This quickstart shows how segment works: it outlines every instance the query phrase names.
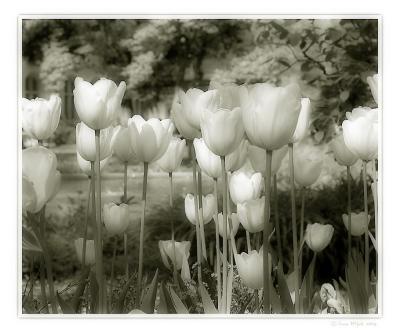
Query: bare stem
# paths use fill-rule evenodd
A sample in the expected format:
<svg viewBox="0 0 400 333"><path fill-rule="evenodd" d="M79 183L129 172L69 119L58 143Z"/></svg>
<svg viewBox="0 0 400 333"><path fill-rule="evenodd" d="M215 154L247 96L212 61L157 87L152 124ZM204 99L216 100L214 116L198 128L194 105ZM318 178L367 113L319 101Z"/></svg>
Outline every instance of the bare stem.
<svg viewBox="0 0 400 333"><path fill-rule="evenodd" d="M277 242L279 263L278 267L281 271L283 274L283 257L281 239L280 224L279 220L278 203L277 179L276 173L273 178L274 182L274 192L273 190L274 196L274 208L275 226Z"/></svg>
<svg viewBox="0 0 400 333"><path fill-rule="evenodd" d="M124 242L124 254L125 268L125 272L126 278L128 281L129 277L129 270L128 251L128 236L127 231L125 231L123 236ZM127 187L128 181L127 177L128 171L128 162L124 162L124 194L123 199L124 203L127 203Z"/></svg>
<svg viewBox="0 0 400 333"><path fill-rule="evenodd" d="M368 294L369 288L369 240L368 227L367 227L364 236L365 249L364 253L365 257L365 289ZM364 198L364 209L366 222L366 226L369 226L368 225L368 202L367 181L367 162L363 160L363 176Z"/></svg>
<svg viewBox="0 0 400 333"><path fill-rule="evenodd" d="M173 254L172 252L173 260L173 272L174 284L178 286L178 279L176 261L175 237L174 225L173 206L173 176L171 171L169 174L170 200L169 199L170 208L170 212L171 232L171 238L173 249Z"/></svg>
<svg viewBox="0 0 400 333"><path fill-rule="evenodd" d="M46 289L45 270L45 264L43 256L41 256L40 261L40 276L41 296L41 305L45 313L49 313L47 297L46 293Z"/></svg>
<svg viewBox="0 0 400 333"><path fill-rule="evenodd" d="M247 252L250 253L252 249L251 248L250 234L246 229L246 234L247 248Z"/></svg>
<svg viewBox="0 0 400 333"><path fill-rule="evenodd" d="M303 186L300 191L301 197L301 204L300 223L300 235L299 262L299 274L300 282L302 278L302 263L303 259L302 254L302 246L304 238L304 224L305 204L305 189Z"/></svg>
<svg viewBox="0 0 400 333"><path fill-rule="evenodd" d="M117 235L114 236L113 253L111 265L110 287L110 291L109 308L111 312L111 310L113 298L114 278L115 260L116 256L117 244Z"/></svg>
<svg viewBox="0 0 400 333"><path fill-rule="evenodd" d="M215 214L216 218L215 225L216 249L216 254L217 276L217 283L218 303L218 309L220 312L221 308L221 281L220 260L220 254L219 233L218 212L218 197L217 178L214 178L214 190L215 204L216 210Z"/></svg>
<svg viewBox="0 0 400 333"><path fill-rule="evenodd" d="M348 266L350 263L351 257L352 239L351 232L352 228L351 209L351 179L350 166L347 166L347 200L348 198L347 205L348 225Z"/></svg>
<svg viewBox="0 0 400 333"><path fill-rule="evenodd" d="M88 176L88 186L87 203L85 217L85 221L83 233L82 255L82 270L84 269L86 262L86 245L87 241L88 225L90 209L91 187L92 189L92 178Z"/></svg>
<svg viewBox="0 0 400 333"><path fill-rule="evenodd" d="M199 197L198 195L199 201L199 216L200 234L201 238L202 252L203 257L207 262L207 255L205 239L204 223L203 206L202 182L202 176L201 171L199 168L197 175L198 173L198 189Z"/></svg>

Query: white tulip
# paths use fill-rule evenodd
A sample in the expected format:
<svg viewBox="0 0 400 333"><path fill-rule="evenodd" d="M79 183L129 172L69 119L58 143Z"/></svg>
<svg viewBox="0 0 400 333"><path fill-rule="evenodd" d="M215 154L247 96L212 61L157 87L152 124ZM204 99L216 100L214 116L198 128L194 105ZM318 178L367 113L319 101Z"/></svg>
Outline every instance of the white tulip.
<svg viewBox="0 0 400 333"><path fill-rule="evenodd" d="M130 130L126 127L119 126L115 128L114 133L111 140L111 148L114 154L121 162L126 163L132 160L135 156L133 148L131 144L129 131Z"/></svg>
<svg viewBox="0 0 400 333"><path fill-rule="evenodd" d="M227 172L233 172L239 169L245 164L248 154L248 147L249 145L247 140L242 140L242 141L239 145L233 152L226 156L226 161L225 168Z"/></svg>
<svg viewBox="0 0 400 333"><path fill-rule="evenodd" d="M181 104L177 102L173 102L171 110L171 116L177 129L181 135L185 138L189 140L192 140L196 138L200 138L201 136L200 130L190 124L187 117Z"/></svg>
<svg viewBox="0 0 400 333"><path fill-rule="evenodd" d="M328 224L324 225L317 223L312 224L308 224L306 230L304 239L307 244L309 248L315 252L319 252L326 248L330 242L332 238L334 231L333 225Z"/></svg>
<svg viewBox="0 0 400 333"><path fill-rule="evenodd" d="M129 226L129 206L123 203L118 205L112 202L104 204L103 209L103 214L104 224L106 229L110 234L114 235L123 234Z"/></svg>
<svg viewBox="0 0 400 333"><path fill-rule="evenodd" d="M156 161L157 164L164 172L171 173L177 170L181 164L184 156L186 145L186 140L175 137L172 138L166 151L159 160Z"/></svg>
<svg viewBox="0 0 400 333"><path fill-rule="evenodd" d="M294 150L294 163L295 167L294 172L294 177L297 184L303 187L307 187L310 186L317 181L321 173L323 164L322 153L320 150L313 146L304 144L297 144Z"/></svg>
<svg viewBox="0 0 400 333"><path fill-rule="evenodd" d="M347 147L344 141L343 133L342 133L338 135L331 141L330 145L332 150L334 154L335 159L340 165L345 166L350 166L354 164L357 160L357 156L352 153Z"/></svg>
<svg viewBox="0 0 400 333"><path fill-rule="evenodd" d="M233 213L227 217L231 219L233 234L234 238L238 230L240 223L239 221L236 213ZM216 215L213 216L214 222L218 222L219 232L220 236L223 237L223 225L224 221L222 213L219 213L217 218ZM228 220L227 223L227 238L230 239L230 224Z"/></svg>
<svg viewBox="0 0 400 333"><path fill-rule="evenodd" d="M247 168L242 168L233 173L230 178L229 183L229 189L232 201L236 204L255 199L259 197L260 195L263 184L263 179L261 173L255 173Z"/></svg>
<svg viewBox="0 0 400 333"><path fill-rule="evenodd" d="M254 289L263 289L263 249L262 245L259 251L253 250L249 253L243 252L239 255L239 254L235 255L236 266L238 270L239 275L244 284L248 287ZM269 258L269 273L270 275L272 264L272 259L270 254L268 254Z"/></svg>
<svg viewBox="0 0 400 333"><path fill-rule="evenodd" d="M380 77L379 74L374 74L373 76L367 77L367 83L368 83L372 94L375 102L376 102L377 105L379 101L378 95L379 97L379 81Z"/></svg>
<svg viewBox="0 0 400 333"><path fill-rule="evenodd" d="M198 139L196 138L193 142L197 161L202 171L206 173L210 177L215 179L221 176L221 158L210 150L205 143L203 138Z"/></svg>
<svg viewBox="0 0 400 333"><path fill-rule="evenodd" d="M259 232L264 229L264 225L265 219L264 220L265 196L257 199L249 200L245 202L237 204L237 215L239 220L242 225L248 232L253 233Z"/></svg>
<svg viewBox="0 0 400 333"><path fill-rule="evenodd" d="M176 266L179 271L183 266L189 257L190 253L189 254L191 244L189 241L185 241L179 242L175 241L175 248ZM174 249L173 245L172 240L161 241L161 239L158 244L162 260L165 266L169 269L171 269L171 264L170 266L169 259L172 263L173 257L173 249Z"/></svg>
<svg viewBox="0 0 400 333"><path fill-rule="evenodd" d="M309 98L302 98L301 101L301 108L300 112L295 131L292 138L291 142L293 143L301 141L307 134L309 127L311 111L311 103Z"/></svg>
<svg viewBox="0 0 400 333"><path fill-rule="evenodd" d="M216 210L215 203L215 198L213 194L209 194L205 196L202 196L203 212L203 220L204 224L208 224L211 221ZM185 213L187 218L191 224L196 225L195 205L194 198L193 194L188 193L185 198Z"/></svg>
<svg viewBox="0 0 400 333"><path fill-rule="evenodd" d="M266 152L265 150L254 145L249 145L248 150L248 154L250 162L254 170L263 174L265 173L266 167ZM278 172L281 165L283 159L286 155L288 151L287 144L281 148L273 151L272 157L271 168L271 174L274 175Z"/></svg>
<svg viewBox="0 0 400 333"><path fill-rule="evenodd" d="M354 236L360 236L364 234L368 231L368 227L370 220L370 214L366 220L366 214L365 212L361 212L357 214L355 213L351 213L351 235ZM343 214L342 217L343 222L347 230L349 230L348 214Z"/></svg>
<svg viewBox="0 0 400 333"><path fill-rule="evenodd" d="M86 160L83 158L81 156L77 150L77 161L80 168L82 172L86 174L87 176L91 176L92 175L91 170L91 162ZM102 171L107 164L107 161L108 163L110 157L108 157L100 161L100 170L102 173Z"/></svg>

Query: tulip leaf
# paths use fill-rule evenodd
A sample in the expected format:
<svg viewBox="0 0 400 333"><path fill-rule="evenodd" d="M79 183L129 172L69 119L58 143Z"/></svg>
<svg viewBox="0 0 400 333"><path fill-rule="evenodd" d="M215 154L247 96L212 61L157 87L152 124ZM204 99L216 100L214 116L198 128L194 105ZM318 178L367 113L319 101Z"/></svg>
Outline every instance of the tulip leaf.
<svg viewBox="0 0 400 333"><path fill-rule="evenodd" d="M370 231L368 231L369 235L370 238L376 252L378 252L376 241L374 237Z"/></svg>
<svg viewBox="0 0 400 333"><path fill-rule="evenodd" d="M204 309L204 313L207 314L217 314L219 313L214 304L206 289L203 285L198 286L198 290L202 300L202 304Z"/></svg>
<svg viewBox="0 0 400 333"><path fill-rule="evenodd" d="M314 292L314 286L313 282L314 278L314 273L316 257L316 256L315 252L312 260L307 270L303 279L300 291L300 309L301 309L303 313L308 313L312 310L309 308L311 307L311 303Z"/></svg>
<svg viewBox="0 0 400 333"><path fill-rule="evenodd" d="M295 312L294 306L291 298L289 289L285 278L281 270L278 269L278 281L279 291L281 302L282 309L283 313L285 313L294 314Z"/></svg>
<svg viewBox="0 0 400 333"><path fill-rule="evenodd" d="M97 313L98 302L98 298L99 288L97 281L96 276L94 272L91 272L90 275L90 296L91 294L90 300L91 298L90 307L90 312L93 313Z"/></svg>
<svg viewBox="0 0 400 333"><path fill-rule="evenodd" d="M158 284L158 269L157 269L151 282L144 292L144 296L141 303L140 309L145 313L149 314L153 314L154 313L155 301L157 292Z"/></svg>
<svg viewBox="0 0 400 333"><path fill-rule="evenodd" d="M131 284L132 284L135 278L135 276L133 273L132 275L126 283L120 293L116 303L116 307L114 311L112 312L117 313L123 313L125 300L127 294Z"/></svg>
<svg viewBox="0 0 400 333"><path fill-rule="evenodd" d="M26 227L22 225L22 250L25 251L35 252L39 253L43 252L40 242L34 231L30 230Z"/></svg>
<svg viewBox="0 0 400 333"><path fill-rule="evenodd" d="M89 272L90 274L90 268L86 266L82 273L72 301L72 306L76 314L77 313L78 313L82 297L88 282Z"/></svg>
<svg viewBox="0 0 400 333"><path fill-rule="evenodd" d="M364 281L364 272L365 268L363 259L359 252L355 253L355 258L352 257L346 268L346 282L348 287L347 290L348 294L351 313L359 314L364 313L368 313L368 296Z"/></svg>
<svg viewBox="0 0 400 333"><path fill-rule="evenodd" d="M228 273L227 286L227 304L228 314L230 314L230 311L232 299L233 283L233 268L231 265L231 268Z"/></svg>
<svg viewBox="0 0 400 333"><path fill-rule="evenodd" d="M160 284L160 301L157 313L162 314L174 314L176 313L174 305L169 293L163 281Z"/></svg>
<svg viewBox="0 0 400 333"><path fill-rule="evenodd" d="M188 310L179 297L175 292L171 286L169 289L169 290L171 298L172 301L177 314L189 314L189 312Z"/></svg>
<svg viewBox="0 0 400 333"><path fill-rule="evenodd" d="M76 313L73 307L73 305L63 299L58 291L56 292L57 300L60 306L63 313L64 314L74 314Z"/></svg>
<svg viewBox="0 0 400 333"><path fill-rule="evenodd" d="M282 308L280 299L272 283L272 281L270 278L270 297L273 313L277 313L278 314L282 313Z"/></svg>

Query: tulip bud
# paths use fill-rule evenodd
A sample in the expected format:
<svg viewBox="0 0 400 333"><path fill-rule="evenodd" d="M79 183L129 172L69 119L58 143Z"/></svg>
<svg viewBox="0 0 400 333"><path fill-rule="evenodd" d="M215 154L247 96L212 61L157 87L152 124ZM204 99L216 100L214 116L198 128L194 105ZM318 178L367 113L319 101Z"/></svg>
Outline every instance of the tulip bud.
<svg viewBox="0 0 400 333"><path fill-rule="evenodd" d="M308 98L301 98L301 108L300 112L295 131L292 138L291 142L293 143L301 141L307 134L309 127L311 111L311 106L310 99Z"/></svg>
<svg viewBox="0 0 400 333"><path fill-rule="evenodd" d="M215 179L221 176L221 158L210 150L205 143L203 138L198 139L196 138L193 142L197 161L202 171L206 173L211 178Z"/></svg>
<svg viewBox="0 0 400 333"><path fill-rule="evenodd" d="M370 214L366 220L366 214L365 212L361 212L357 214L355 213L351 213L351 235L354 236L360 236L364 234L368 231L368 227L370 219ZM343 222L347 230L349 230L348 219L348 215L343 213L342 218Z"/></svg>
<svg viewBox="0 0 400 333"><path fill-rule="evenodd" d="M203 220L204 224L205 224L209 223L212 219L216 209L215 204L215 198L213 194L209 194L205 196L202 196L203 210ZM188 220L194 225L196 225L196 221L194 197L194 196L190 193L186 195L185 200L185 213Z"/></svg>
<svg viewBox="0 0 400 333"><path fill-rule="evenodd" d="M232 213L228 218L230 218L232 223L233 235L234 238L238 230L240 224L236 213ZM223 215L224 214L220 213L218 215L218 221L219 233L222 238L223 236L223 224L224 222ZM227 238L230 239L230 224L228 220L227 223ZM213 216L214 222L216 222L216 217L215 215Z"/></svg>
<svg viewBox="0 0 400 333"><path fill-rule="evenodd" d="M232 201L236 204L255 199L259 197L260 195L263 183L263 179L261 173L255 173L248 169L242 168L231 175L229 182L229 188Z"/></svg>
<svg viewBox="0 0 400 333"><path fill-rule="evenodd" d="M176 267L178 270L182 269L185 264L186 264L189 257L190 253L189 254L191 244L189 241L185 241L179 242L175 241L175 247ZM158 243L162 261L166 267L166 268L170 269L172 268L169 261L173 262L173 248L172 240L161 241L161 239Z"/></svg>
<svg viewBox="0 0 400 333"><path fill-rule="evenodd" d="M285 87L275 87L267 83L264 83L240 88L240 96L243 124L246 133L251 143L265 150L276 150L288 144L292 139L297 125L301 107L301 98L300 89L297 84L291 84Z"/></svg>
<svg viewBox="0 0 400 333"><path fill-rule="evenodd" d="M91 240L87 239L86 242L85 263L87 265L94 265L95 263L95 249L94 240ZM79 262L82 263L83 257L83 244L84 240L83 238L79 238L74 241L75 247L75 248Z"/></svg>
<svg viewBox="0 0 400 333"><path fill-rule="evenodd" d="M243 252L239 255L239 254L235 255L236 266L238 270L239 275L244 284L248 287L254 289L263 289L263 249L262 245L259 251L253 250L249 253ZM269 273L270 275L272 264L272 258L269 252Z"/></svg>
<svg viewBox="0 0 400 333"><path fill-rule="evenodd" d="M122 81L117 88L116 84L112 81L104 78L102 78L92 85L90 82L85 81L78 76L75 80L75 86L73 91L75 108L81 121L85 123L89 127L94 130L105 129L111 126L118 116L118 112L121 107L121 103L126 89L126 84Z"/></svg>
<svg viewBox="0 0 400 333"><path fill-rule="evenodd" d="M375 74L375 75L368 77L367 78L367 83L368 83L372 94L375 102L376 102L377 105L379 101L378 95L379 97L379 74Z"/></svg>
<svg viewBox="0 0 400 333"><path fill-rule="evenodd" d="M322 154L321 152L310 145L303 145L299 144L294 151L294 177L297 184L303 187L307 187L311 185L316 182L322 171L323 161L321 156Z"/></svg>
<svg viewBox="0 0 400 333"><path fill-rule="evenodd" d="M195 127L192 126L187 119L186 114L185 114L181 104L177 102L172 103L171 116L177 129L181 135L185 138L189 140L192 140L201 136L200 130Z"/></svg>
<svg viewBox="0 0 400 333"><path fill-rule="evenodd" d="M340 165L345 166L350 166L354 164L357 160L357 156L352 153L347 147L344 141L343 134L341 133L332 140L330 145L332 150L334 154L335 159Z"/></svg>
<svg viewBox="0 0 400 333"><path fill-rule="evenodd" d="M333 226L329 224L324 225L317 223L312 224L308 224L306 229L305 236L305 241L310 249L315 252L319 252L323 250L330 242L333 235L334 230Z"/></svg>
<svg viewBox="0 0 400 333"><path fill-rule="evenodd" d="M40 211L43 207L59 190L61 182L61 176L60 172L56 170L57 166L57 159L55 154L51 151L41 146L24 149L22 153L22 175L26 180L23 184L23 194L31 196L32 187L35 192L36 202L34 206L32 202L26 207L29 212L36 213Z"/></svg>
<svg viewBox="0 0 400 333"><path fill-rule="evenodd" d="M242 141L236 149L230 154L226 156L226 163L225 168L227 172L233 172L241 168L245 163L247 158L248 152L248 141L246 140L242 140Z"/></svg>
<svg viewBox="0 0 400 333"><path fill-rule="evenodd" d="M170 119L158 120L160 119L153 118L146 121L139 115L134 115L128 122L128 126L130 133L131 143L134 151L138 159L142 162L150 163L159 159L166 151L172 137L173 126Z"/></svg>
<svg viewBox="0 0 400 333"><path fill-rule="evenodd" d="M254 233L262 231L264 228L264 216L265 200L264 196L257 199L249 200L245 202L237 204L237 212L238 218L243 227L250 233Z"/></svg>
<svg viewBox="0 0 400 333"><path fill-rule="evenodd" d="M177 170L182 162L183 157L185 152L186 140L183 140L173 136L166 151L162 157L156 162L162 170L168 173L171 173Z"/></svg>
<svg viewBox="0 0 400 333"><path fill-rule="evenodd" d="M249 145L248 150L248 154L250 162L254 170L263 174L265 173L266 167L266 152L265 150L254 145ZM272 157L271 168L271 174L274 175L278 172L281 165L283 159L286 155L288 150L288 146L286 145L281 148L273 151Z"/></svg>
<svg viewBox="0 0 400 333"><path fill-rule="evenodd" d="M360 107L355 109L350 113L346 113L347 120L342 123L344 140L348 149L359 158L366 162L376 158L378 151L378 109L365 108Z"/></svg>
<svg viewBox="0 0 400 333"><path fill-rule="evenodd" d="M114 131L111 141L111 148L114 154L121 162L126 163L133 159L135 155L133 148L131 144L129 130L127 127L118 126Z"/></svg>
<svg viewBox="0 0 400 333"><path fill-rule="evenodd" d="M31 137L37 140L44 140L49 138L54 133L59 123L61 111L61 100L59 96L55 95L51 95L49 100L38 98L30 100L23 98L22 101L22 126L25 132Z"/></svg>
<svg viewBox="0 0 400 333"><path fill-rule="evenodd" d="M121 234L125 232L129 225L129 206L123 203L119 205L111 202L104 204L103 209L103 214L104 224L106 229L110 234L115 235Z"/></svg>
<svg viewBox="0 0 400 333"><path fill-rule="evenodd" d="M91 176L91 162L86 160L81 157L78 151L77 152L77 161L79 166L83 173L84 173L88 176ZM110 156L100 161L100 170L102 173L102 171L107 164L108 161Z"/></svg>
<svg viewBox="0 0 400 333"><path fill-rule="evenodd" d="M94 162L96 159L96 152L95 131L87 126L82 122L81 122L76 125L76 148L81 157L88 161ZM113 133L113 128L109 127L100 131L100 160L103 160L108 157L112 154L111 147L111 140Z"/></svg>

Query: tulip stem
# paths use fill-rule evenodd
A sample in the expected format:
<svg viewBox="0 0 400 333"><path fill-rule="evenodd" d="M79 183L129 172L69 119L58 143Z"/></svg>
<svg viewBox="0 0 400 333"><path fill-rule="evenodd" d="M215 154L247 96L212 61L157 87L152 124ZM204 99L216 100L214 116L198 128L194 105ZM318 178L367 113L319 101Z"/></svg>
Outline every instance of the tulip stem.
<svg viewBox="0 0 400 333"><path fill-rule="evenodd" d="M250 253L252 249L251 248L250 234L246 229L246 234L247 248L247 252Z"/></svg>
<svg viewBox="0 0 400 333"><path fill-rule="evenodd" d="M220 260L220 254L219 233L218 212L218 187L217 178L214 178L214 187L215 209L216 209L215 216L215 226L216 248L216 255L217 277L217 290L218 296L217 300L218 304L218 310L221 311L221 281Z"/></svg>
<svg viewBox="0 0 400 333"><path fill-rule="evenodd" d="M88 186L87 203L85 217L85 221L83 233L82 255L82 270L84 269L86 262L86 245L87 241L88 225L90 205L91 192L92 186L92 179L89 175L88 180Z"/></svg>
<svg viewBox="0 0 400 333"><path fill-rule="evenodd" d="M128 236L127 231L125 231L123 236L124 242L124 254L125 268L125 272L126 278L128 281L129 277L129 269L128 250ZM126 205L127 203L127 186L128 162L124 162L124 192L123 201Z"/></svg>
<svg viewBox="0 0 400 333"><path fill-rule="evenodd" d="M277 242L279 263L278 267L283 275L283 257L281 239L280 224L279 220L278 203L277 179L277 177L275 173L273 177L274 185L273 190L274 196L274 208L275 226Z"/></svg>
<svg viewBox="0 0 400 333"><path fill-rule="evenodd" d="M173 259L173 274L174 284L178 286L178 279L176 262L176 258L175 237L174 225L173 206L173 176L171 171L169 174L170 195L169 196L170 212L171 232L171 237L173 249L172 255Z"/></svg>
<svg viewBox="0 0 400 333"><path fill-rule="evenodd" d="M298 315L299 311L300 302L299 283L299 279L298 256L297 232L296 219L296 205L294 175L293 147L293 143L288 143L289 151L289 164L290 172L291 194L291 199L292 221L292 231L293 253L293 258L295 281L295 310Z"/></svg>
<svg viewBox="0 0 400 333"><path fill-rule="evenodd" d="M140 228L140 236L139 255L139 259L138 278L137 283L136 304L137 308L139 308L141 301L142 274L143 270L143 259L144 237L145 218L146 202L147 189L148 167L148 163L144 162L143 182L142 197L142 210Z"/></svg>
<svg viewBox="0 0 400 333"><path fill-rule="evenodd" d="M300 221L300 235L299 262L299 274L300 282L302 278L302 260L303 262L302 253L302 246L304 238L304 223L305 203L305 189L303 186L300 191L301 201Z"/></svg>
<svg viewBox="0 0 400 333"><path fill-rule="evenodd" d="M266 150L266 160L265 183L265 215L263 235L263 286L264 292L263 303L264 313L270 313L271 309L270 308L270 285L269 262L269 258L268 254L269 252L269 232L270 214L271 176L272 154L272 150Z"/></svg>
<svg viewBox="0 0 400 333"><path fill-rule="evenodd" d="M199 213L200 231L202 250L202 255L206 262L207 260L207 253L205 239L204 222L203 207L202 180L202 174L200 169L199 168L197 175L198 173L198 191L199 195L198 199L199 203Z"/></svg>
<svg viewBox="0 0 400 333"><path fill-rule="evenodd" d="M49 313L47 296L46 293L46 289L45 270L45 264L43 256L41 256L40 259L40 276L41 296L41 306L43 309L45 313Z"/></svg>
<svg viewBox="0 0 400 333"><path fill-rule="evenodd" d="M348 225L348 256L347 261L349 266L350 265L351 257L352 239L351 232L352 228L351 209L351 179L350 166L347 166L347 200L348 198L347 205Z"/></svg>
<svg viewBox="0 0 400 333"><path fill-rule="evenodd" d="M364 202L365 220L366 230L364 234L365 252L364 250L365 260L365 289L368 294L369 288L369 244L368 223L368 203L367 182L367 162L363 160L363 176L364 198Z"/></svg>
<svg viewBox="0 0 400 333"><path fill-rule="evenodd" d="M193 179L194 199L195 208L196 228L196 232L197 254L197 265L198 285L202 285L201 262L201 249L200 230L199 219L198 202L197 183L196 178L196 174L197 166L194 147L193 145L193 141L191 140L189 144L189 148L192 160L192 175Z"/></svg>
<svg viewBox="0 0 400 333"><path fill-rule="evenodd" d="M227 181L225 167L225 156L222 156L221 159L222 172L223 206L223 266L222 283L223 287L222 296L222 310L225 314L227 310L227 189L226 191L227 185Z"/></svg>
<svg viewBox="0 0 400 333"><path fill-rule="evenodd" d="M96 273L96 279L98 284L99 290L99 313L105 313L106 307L106 298L104 286L103 262L102 235L102 220L101 213L102 209L101 202L101 184L100 161L100 130L96 128L95 133L95 144L96 148L95 169L95 174L96 184L95 188L96 194L96 233L97 235L95 239L96 245L95 243Z"/></svg>
<svg viewBox="0 0 400 333"><path fill-rule="evenodd" d="M117 246L117 235L115 235L114 238L113 248L113 252L111 266L110 286L110 290L109 309L111 313L112 307L113 294L114 282L114 274L115 262Z"/></svg>
<svg viewBox="0 0 400 333"><path fill-rule="evenodd" d="M254 313L257 314L259 313L259 290L257 289L254 290L255 304L255 309Z"/></svg>

